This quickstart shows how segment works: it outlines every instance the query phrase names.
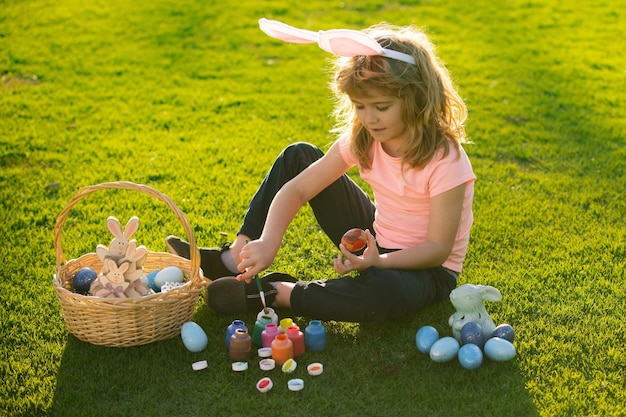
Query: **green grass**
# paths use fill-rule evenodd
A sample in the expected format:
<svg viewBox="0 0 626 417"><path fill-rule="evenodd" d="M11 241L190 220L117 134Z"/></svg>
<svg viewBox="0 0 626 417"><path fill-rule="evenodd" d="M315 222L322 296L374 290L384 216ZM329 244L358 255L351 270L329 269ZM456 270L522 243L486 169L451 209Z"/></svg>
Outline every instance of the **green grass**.
<svg viewBox="0 0 626 417"><path fill-rule="evenodd" d="M96 1L4 0L0 9L0 202L2 208L0 288L1 348L0 414L15 416L245 415L617 416L626 414L625 202L626 130L624 35L626 4L622 1L405 1L290 2L276 1ZM504 295L501 302L486 305L495 322L514 325L518 357L507 363L486 362L477 371L466 371L457 363L435 364L415 349L414 336L420 326L430 324L450 335L447 319L455 311L448 301L405 320L378 325L327 322L329 341L326 351L306 354L302 362L323 361L325 373L314 380L298 370L306 385L301 393L286 390L287 375L272 373L276 388L262 396L253 386L263 373L254 366L245 374L233 374L222 339L233 317L214 315L199 301L194 319L209 334L209 348L200 354L189 353L178 338L134 348L107 348L83 343L66 332L52 283L56 257L52 233L56 218L80 186L120 180L145 183L168 195L187 215L200 244L217 245L234 235L247 203L276 154L287 144L303 139L323 147L330 143L332 97L327 87L327 54L314 46L286 45L264 36L256 25L261 16L316 30L340 27L362 28L383 20L400 25L414 23L429 31L469 107L468 133L475 144L466 147L476 172L475 225L461 283L493 284ZM110 240L103 221L112 214L124 220L136 213L143 221L136 238L152 250L164 250L164 236L183 231L174 215L151 197L124 192L103 192L79 202L64 227L63 251L72 259ZM330 259L336 255L306 209L296 217L273 268L310 279L333 275ZM193 373L191 362L207 358L209 370ZM255 314L240 317L252 326ZM294 317L303 328L309 318Z"/></svg>

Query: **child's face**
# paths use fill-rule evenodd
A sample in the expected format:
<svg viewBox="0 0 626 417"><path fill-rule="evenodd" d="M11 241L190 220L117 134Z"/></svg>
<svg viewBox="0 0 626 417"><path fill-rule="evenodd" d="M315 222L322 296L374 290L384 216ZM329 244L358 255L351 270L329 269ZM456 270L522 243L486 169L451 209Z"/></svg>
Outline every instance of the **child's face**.
<svg viewBox="0 0 626 417"><path fill-rule="evenodd" d="M351 97L358 118L361 123L368 131L375 140L383 144L383 148L392 156L400 156L394 154L397 149L406 140L408 133L402 117L402 100L396 97L381 95L374 95L366 97Z"/></svg>

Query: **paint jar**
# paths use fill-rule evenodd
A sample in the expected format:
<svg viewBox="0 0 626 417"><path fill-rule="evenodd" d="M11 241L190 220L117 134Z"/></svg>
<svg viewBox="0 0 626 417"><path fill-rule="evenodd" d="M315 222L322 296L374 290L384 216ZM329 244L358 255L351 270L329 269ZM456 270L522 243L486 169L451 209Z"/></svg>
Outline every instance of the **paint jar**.
<svg viewBox="0 0 626 417"><path fill-rule="evenodd" d="M278 326L274 323L268 323L262 333L262 343L263 347L271 347L272 342L276 336L282 334L282 332Z"/></svg>
<svg viewBox="0 0 626 417"><path fill-rule="evenodd" d="M256 320L256 322L253 330L252 341L255 346L259 347L263 346L262 337L262 333L265 329L265 325L272 323L271 318L266 316L264 316Z"/></svg>
<svg viewBox="0 0 626 417"><path fill-rule="evenodd" d="M305 335L301 332L299 327L295 325L288 327L286 334L288 338L292 341L293 347L293 357L296 358L305 353Z"/></svg>
<svg viewBox="0 0 626 417"><path fill-rule="evenodd" d="M274 310L270 307L265 307L264 309L259 312L257 316L257 320L258 320L262 317L268 317L270 318L272 323L278 324L278 316Z"/></svg>
<svg viewBox="0 0 626 417"><path fill-rule="evenodd" d="M279 333L271 343L272 353L272 357L277 365L281 366L289 359L293 359L293 344L291 340L285 334Z"/></svg>
<svg viewBox="0 0 626 417"><path fill-rule="evenodd" d="M243 320L236 319L227 327L226 336L226 349L230 349L230 341L231 337L235 332L235 330L239 328L242 329L248 330Z"/></svg>
<svg viewBox="0 0 626 417"><path fill-rule="evenodd" d="M295 325L295 324L291 318L285 318L280 320L280 325L279 323L282 332L285 333L286 333L288 328L291 326Z"/></svg>
<svg viewBox="0 0 626 417"><path fill-rule="evenodd" d="M307 350L312 351L320 351L325 349L326 345L326 330L322 324L320 320L312 320L306 328L305 331L305 345Z"/></svg>
<svg viewBox="0 0 626 417"><path fill-rule="evenodd" d="M252 342L247 330L243 329L236 329L235 333L231 337L229 352L229 357L235 361L247 361L250 357Z"/></svg>

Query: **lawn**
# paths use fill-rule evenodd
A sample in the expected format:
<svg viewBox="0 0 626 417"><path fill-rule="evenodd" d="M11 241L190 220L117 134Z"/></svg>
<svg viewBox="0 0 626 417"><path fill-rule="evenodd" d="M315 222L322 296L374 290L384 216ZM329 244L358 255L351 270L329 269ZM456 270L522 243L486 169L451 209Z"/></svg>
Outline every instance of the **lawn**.
<svg viewBox="0 0 626 417"><path fill-rule="evenodd" d="M314 416L626 416L626 226L626 112L625 1L391 1L375 0L336 2L237 1L158 0L146 1L7 0L0 2L0 199L1 208L0 331L0 416L93 416L299 415ZM272 370L275 388L265 395L257 392L254 384L264 374L254 363L246 373L234 373L223 342L227 326L238 317L253 327L256 312L236 317L212 314L200 297L193 320L208 333L209 347L198 354L186 350L180 337L136 347L116 348L88 344L67 333L52 281L57 254L52 233L57 217L80 187L114 181L146 184L167 195L185 213L200 245L216 246L233 239L249 200L277 153L288 144L305 140L326 149L333 139L327 53L312 45L287 45L263 35L256 24L261 16L313 30L343 27L359 29L383 21L426 28L470 109L467 151L477 175L472 238L460 282L495 286L502 294L502 301L485 304L495 323L509 323L516 329L516 358L503 364L487 360L475 371L464 370L457 361L435 363L415 348L415 333L422 325L433 325L443 335L452 335L447 319L455 310L448 301L400 321L382 324L327 322L328 346L324 351L306 353L294 375L305 380L305 390L293 394L285 387L290 376ZM110 242L105 219L114 214L124 222L134 214L142 220L136 239L153 251L165 251L164 237L184 233L180 221L167 206L149 196L129 191L100 191L77 203L64 226L63 251L69 259L94 251L96 244ZM331 260L337 254L305 207L289 229L272 269L313 280L334 275ZM310 362L323 362L325 372L310 378L303 368ZM191 363L207 359L207 370L194 372ZM311 317L292 317L304 329Z"/></svg>

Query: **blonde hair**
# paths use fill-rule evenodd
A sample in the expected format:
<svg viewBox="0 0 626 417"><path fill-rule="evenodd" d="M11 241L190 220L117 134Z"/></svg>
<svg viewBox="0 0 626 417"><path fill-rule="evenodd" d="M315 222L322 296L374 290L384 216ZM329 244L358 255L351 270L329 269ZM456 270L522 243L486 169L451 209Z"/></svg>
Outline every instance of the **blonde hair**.
<svg viewBox="0 0 626 417"><path fill-rule="evenodd" d="M350 131L350 147L363 169L372 167L367 154L374 140L357 118L351 97L367 97L378 94L401 98L403 105L403 118L409 132L409 137L402 149L403 163L413 168L423 168L443 148L443 157L449 153L451 143L457 150L460 143L466 142L464 123L467 117L466 105L454 87L448 71L436 55L434 46L425 33L412 26L398 27L382 23L365 31L375 38L382 47L412 55L416 61L416 65L380 56L341 57L336 59L331 87L337 99L337 104L333 112L337 122L333 131L340 134Z"/></svg>

